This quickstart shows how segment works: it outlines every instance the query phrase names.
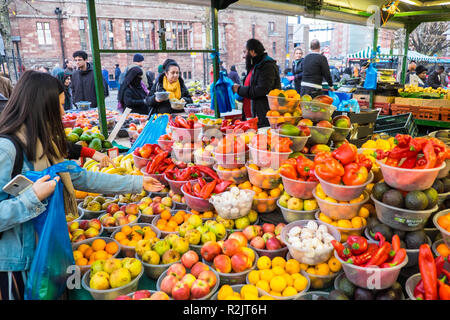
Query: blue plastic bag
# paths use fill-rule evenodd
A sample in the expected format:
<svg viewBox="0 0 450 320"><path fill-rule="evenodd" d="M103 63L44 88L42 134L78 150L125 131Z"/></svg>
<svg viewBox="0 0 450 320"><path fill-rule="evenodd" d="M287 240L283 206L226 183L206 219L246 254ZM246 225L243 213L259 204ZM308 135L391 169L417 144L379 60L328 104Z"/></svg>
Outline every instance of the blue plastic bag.
<svg viewBox="0 0 450 320"><path fill-rule="evenodd" d="M364 83L364 88L367 90L375 90L377 87L377 70L375 66L375 63L371 63L367 69Z"/></svg>
<svg viewBox="0 0 450 320"><path fill-rule="evenodd" d="M360 111L360 107L358 101L355 99L351 99L349 100L345 100L340 102L340 103L337 107L337 111L346 112L350 112L359 113Z"/></svg>
<svg viewBox="0 0 450 320"><path fill-rule="evenodd" d="M332 91L330 90L329 89L328 94L332 99L333 97L333 101L332 105L336 106L337 107L338 107L340 103L340 99L338 95Z"/></svg>
<svg viewBox="0 0 450 320"><path fill-rule="evenodd" d="M151 144L155 144L161 135L166 134L166 129L169 119L168 115L163 115L158 117L155 113L151 117L142 131L130 149L129 148L128 154L133 152L136 148L141 147L145 144L149 143Z"/></svg>
<svg viewBox="0 0 450 320"><path fill-rule="evenodd" d="M231 112L235 107L235 96L232 89L234 82L226 76L225 72L219 72L219 78L217 82L211 85L210 93L212 98L211 101L211 109L214 109L215 102L215 98L217 99L217 103L219 112L222 113ZM214 96L214 88L216 93Z"/></svg>
<svg viewBox="0 0 450 320"><path fill-rule="evenodd" d="M32 220L39 239L25 287L25 300L54 300L59 298L63 293L66 287L67 271L68 267L75 264L72 249L71 243L67 229L67 225L64 208L63 189L63 184L61 181L57 183L54 193L48 199L48 204L45 212ZM46 175L50 175L52 179L56 176L58 172L79 172L83 170L74 161L66 161L61 163L54 165L40 172L30 171L25 173L25 176L34 181Z"/></svg>

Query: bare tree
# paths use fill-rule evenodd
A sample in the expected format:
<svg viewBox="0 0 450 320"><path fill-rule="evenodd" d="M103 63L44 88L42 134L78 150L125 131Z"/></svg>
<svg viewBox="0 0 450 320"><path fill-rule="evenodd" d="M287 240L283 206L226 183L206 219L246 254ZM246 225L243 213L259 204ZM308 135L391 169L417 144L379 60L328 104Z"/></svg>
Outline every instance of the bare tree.
<svg viewBox="0 0 450 320"><path fill-rule="evenodd" d="M423 54L431 56L436 55L434 54L440 55L444 54L449 47L450 49L450 42L447 38L446 34L450 29L450 22L433 22L431 23L422 23L411 33L410 38L410 46L416 51Z"/></svg>
<svg viewBox="0 0 450 320"><path fill-rule="evenodd" d="M2 37L4 44L5 48L5 52L8 56L9 51L10 53L12 49L11 34L11 30L9 14L9 6L12 2L14 0L0 0L0 33ZM6 63L6 68L10 70L12 70L12 64L7 58Z"/></svg>

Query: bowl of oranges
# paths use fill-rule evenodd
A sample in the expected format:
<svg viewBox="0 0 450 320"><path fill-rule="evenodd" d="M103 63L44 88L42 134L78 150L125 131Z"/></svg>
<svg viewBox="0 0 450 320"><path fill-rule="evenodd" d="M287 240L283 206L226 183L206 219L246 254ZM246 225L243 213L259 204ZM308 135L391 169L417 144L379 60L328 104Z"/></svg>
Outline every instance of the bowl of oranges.
<svg viewBox="0 0 450 320"><path fill-rule="evenodd" d="M72 248L75 262L76 265L80 267L81 274L86 273L90 268L93 263L98 260L105 260L109 258L113 258L117 257L120 251L120 247L119 243L115 240L111 238L105 237L97 237L88 239L72 244Z"/></svg>
<svg viewBox="0 0 450 320"><path fill-rule="evenodd" d="M136 253L136 247L141 240L149 240L153 238L159 238L162 232L153 225L146 223L138 223L132 226L126 225L121 228L114 231L111 237L118 242L121 250L121 255L127 257L134 258Z"/></svg>
<svg viewBox="0 0 450 320"><path fill-rule="evenodd" d="M251 184L263 189L270 189L278 187L281 183L281 179L280 175L278 171L271 168L260 168L255 164L250 162L246 162L246 168L248 173L248 177Z"/></svg>
<svg viewBox="0 0 450 320"><path fill-rule="evenodd" d="M296 260L291 258L287 260L283 257L277 256L272 259L266 256L261 256L257 261L257 269L251 271L247 276L246 283L254 285L264 293L277 300L291 300L296 298L309 289L310 285L310 279L305 275L301 274L301 264Z"/></svg>
<svg viewBox="0 0 450 320"><path fill-rule="evenodd" d="M288 113L293 113L299 107L300 101L300 96L295 89L286 90L286 91L278 89L272 89L267 96L267 97L270 110L277 111L283 114Z"/></svg>
<svg viewBox="0 0 450 320"><path fill-rule="evenodd" d="M247 167L243 166L239 168L228 169L221 166L215 165L213 168L217 173L220 179L228 181L232 181L233 183L238 184L248 180Z"/></svg>
<svg viewBox="0 0 450 320"><path fill-rule="evenodd" d="M163 238L170 234L175 234L179 235L179 226L189 219L190 213L184 210L171 210L165 209L167 210L162 211L160 215L153 219L152 224L154 226L161 232L161 237Z"/></svg>
<svg viewBox="0 0 450 320"><path fill-rule="evenodd" d="M434 225L436 226L441 233L444 243L448 246L450 246L450 209L448 209L440 212L434 215L433 220Z"/></svg>

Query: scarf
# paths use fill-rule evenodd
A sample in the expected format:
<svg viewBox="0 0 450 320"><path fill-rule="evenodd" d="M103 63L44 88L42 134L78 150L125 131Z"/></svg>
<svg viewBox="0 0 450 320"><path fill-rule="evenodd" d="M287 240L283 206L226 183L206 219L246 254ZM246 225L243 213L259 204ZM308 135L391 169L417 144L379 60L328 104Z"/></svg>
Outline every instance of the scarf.
<svg viewBox="0 0 450 320"><path fill-rule="evenodd" d="M75 192L69 172L63 172L58 174L60 176L60 180L64 186L63 192L65 213L68 215L70 214L75 215L78 213L77 203L76 201ZM59 163L64 161L64 157L60 156L56 159L50 159L46 156L42 157L43 153L43 148L41 143L38 138L36 145L37 150L37 154L36 161L32 162L34 167L34 171L41 171L49 167L54 164ZM16 135L22 142L25 146L27 143L26 127L22 125L19 131ZM59 153L55 144L53 145L58 155Z"/></svg>
<svg viewBox="0 0 450 320"><path fill-rule="evenodd" d="M163 87L168 93L169 91L169 99L181 99L181 88L179 80L171 84L168 81L166 76L164 76L163 81Z"/></svg>

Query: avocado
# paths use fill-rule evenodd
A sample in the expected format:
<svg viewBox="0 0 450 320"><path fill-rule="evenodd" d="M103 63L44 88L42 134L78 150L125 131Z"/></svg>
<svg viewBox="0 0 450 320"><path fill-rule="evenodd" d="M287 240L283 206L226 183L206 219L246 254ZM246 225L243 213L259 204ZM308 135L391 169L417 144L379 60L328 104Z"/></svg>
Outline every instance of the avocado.
<svg viewBox="0 0 450 320"><path fill-rule="evenodd" d="M432 186L432 188L434 188L438 193L439 194L445 193L444 192L444 182L443 184L442 180L436 179L438 180L435 180Z"/></svg>
<svg viewBox="0 0 450 320"><path fill-rule="evenodd" d="M80 136L80 140L89 143L93 140L92 139L91 135L89 135L89 134L85 132L86 133L84 133Z"/></svg>
<svg viewBox="0 0 450 320"><path fill-rule="evenodd" d="M430 188L423 191L424 192L428 199L428 205L426 209L430 209L435 207L437 205L438 201L438 193L435 189L431 188Z"/></svg>
<svg viewBox="0 0 450 320"><path fill-rule="evenodd" d="M446 178L442 179L442 181L444 185L444 193L450 192L450 180L449 178Z"/></svg>
<svg viewBox="0 0 450 320"><path fill-rule="evenodd" d="M345 276L345 275L341 277L338 283L338 289L344 292L345 295L350 298L353 298L356 287L353 283L348 280Z"/></svg>
<svg viewBox="0 0 450 320"><path fill-rule="evenodd" d="M280 133L281 135L292 136L299 136L300 132L300 129L294 125L293 125L289 123L283 123L280 129Z"/></svg>
<svg viewBox="0 0 450 320"><path fill-rule="evenodd" d="M372 228L370 234L373 239L377 231L378 232L379 232L385 237L386 241L391 241L393 234L393 233L392 229L388 226L384 224L381 223Z"/></svg>
<svg viewBox="0 0 450 320"><path fill-rule="evenodd" d="M331 300L350 300L342 290L332 290L329 295L328 299Z"/></svg>
<svg viewBox="0 0 450 320"><path fill-rule="evenodd" d="M405 237L406 248L409 249L419 249L419 247L423 244L427 243L428 241L426 234L423 230L419 230L417 231L407 232L407 233Z"/></svg>
<svg viewBox="0 0 450 320"><path fill-rule="evenodd" d="M78 135L79 136L81 136L83 133L83 129L79 127L75 127L74 129L73 127L72 133L74 133Z"/></svg>
<svg viewBox="0 0 450 320"><path fill-rule="evenodd" d="M355 290L354 297L355 300L374 300L373 292L370 290L365 289L357 287Z"/></svg>
<svg viewBox="0 0 450 320"><path fill-rule="evenodd" d="M303 155L301 152L294 152L290 154L288 158L296 158Z"/></svg>
<svg viewBox="0 0 450 320"><path fill-rule="evenodd" d="M373 186L372 193L375 199L379 200L377 201L382 201L383 196L385 192L391 189L387 184L383 182L378 182L380 183L377 183Z"/></svg>
<svg viewBox="0 0 450 320"><path fill-rule="evenodd" d="M106 139L105 138L102 134L98 133L94 133L90 136L94 139L97 138L101 140L102 142Z"/></svg>
<svg viewBox="0 0 450 320"><path fill-rule="evenodd" d="M106 140L102 142L102 147L105 149L109 149L113 147L112 143L109 141Z"/></svg>
<svg viewBox="0 0 450 320"><path fill-rule="evenodd" d="M376 294L376 300L397 300L397 294L395 290L391 289L386 289L388 290L383 290Z"/></svg>
<svg viewBox="0 0 450 320"><path fill-rule="evenodd" d="M410 210L425 210L428 206L429 201L427 196L424 192L420 191L411 191L409 192L408 192L405 198L405 207Z"/></svg>
<svg viewBox="0 0 450 320"><path fill-rule="evenodd" d="M406 246L406 242L405 244L404 240L400 240L400 247L406 249L407 247Z"/></svg>
<svg viewBox="0 0 450 320"><path fill-rule="evenodd" d="M66 138L69 141L73 143L75 143L79 141L79 137L78 135L74 133L71 133L67 135Z"/></svg>
<svg viewBox="0 0 450 320"><path fill-rule="evenodd" d="M102 143L100 139L98 138L94 138L89 144L89 148L95 149L96 151L100 151L102 148Z"/></svg>
<svg viewBox="0 0 450 320"><path fill-rule="evenodd" d="M401 300L403 296L403 289L400 283L399 282L395 282L391 288L396 294L396 300Z"/></svg>
<svg viewBox="0 0 450 320"><path fill-rule="evenodd" d="M401 240L404 239L404 238L406 234L406 232L402 230L393 229L393 234L397 234Z"/></svg>
<svg viewBox="0 0 450 320"><path fill-rule="evenodd" d="M369 217L367 220L367 225L369 232L372 231L375 226L381 223L377 218L378 217Z"/></svg>
<svg viewBox="0 0 450 320"><path fill-rule="evenodd" d="M449 136L448 132L444 130L439 130L441 131L436 132L435 137L438 138L449 138Z"/></svg>
<svg viewBox="0 0 450 320"><path fill-rule="evenodd" d="M395 189L392 189L387 191L383 194L382 201L383 203L394 207L400 208L404 208L404 200L403 196L401 192Z"/></svg>

